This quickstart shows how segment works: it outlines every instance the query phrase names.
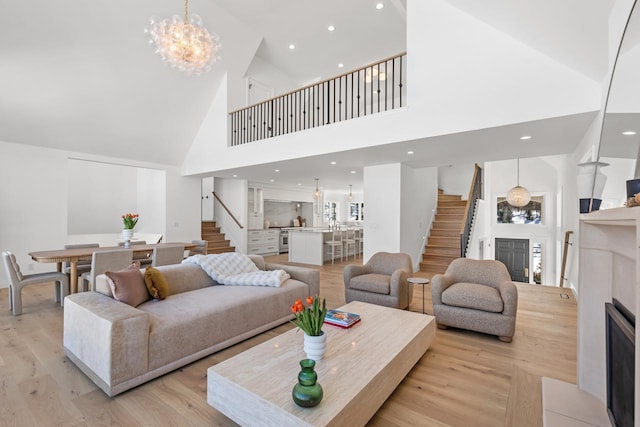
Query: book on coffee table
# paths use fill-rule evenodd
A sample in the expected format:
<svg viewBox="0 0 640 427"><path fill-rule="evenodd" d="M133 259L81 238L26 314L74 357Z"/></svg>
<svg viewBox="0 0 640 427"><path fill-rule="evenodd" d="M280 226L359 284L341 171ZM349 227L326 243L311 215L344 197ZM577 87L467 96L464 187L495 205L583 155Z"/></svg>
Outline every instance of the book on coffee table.
<svg viewBox="0 0 640 427"><path fill-rule="evenodd" d="M325 316L325 323L346 328L350 327L361 320L360 316L358 314L346 312L341 310L329 309Z"/></svg>

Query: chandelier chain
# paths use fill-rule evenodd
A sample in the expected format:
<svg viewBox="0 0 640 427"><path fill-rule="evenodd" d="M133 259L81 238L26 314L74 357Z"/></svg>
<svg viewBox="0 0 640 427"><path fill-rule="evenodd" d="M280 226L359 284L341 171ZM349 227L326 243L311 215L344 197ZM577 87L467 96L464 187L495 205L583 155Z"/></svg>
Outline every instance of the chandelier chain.
<svg viewBox="0 0 640 427"><path fill-rule="evenodd" d="M184 5L184 23L187 24L188 22L188 0L185 0Z"/></svg>

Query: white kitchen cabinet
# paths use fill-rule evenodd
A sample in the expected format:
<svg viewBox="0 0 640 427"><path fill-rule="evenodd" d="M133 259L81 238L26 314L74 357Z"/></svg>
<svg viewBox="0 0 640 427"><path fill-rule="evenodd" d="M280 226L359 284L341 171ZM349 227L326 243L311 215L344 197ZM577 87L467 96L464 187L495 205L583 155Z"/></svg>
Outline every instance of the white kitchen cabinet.
<svg viewBox="0 0 640 427"><path fill-rule="evenodd" d="M249 230L248 235L247 254L271 255L279 254L279 230L275 229L271 230L267 229L268 230Z"/></svg>
<svg viewBox="0 0 640 427"><path fill-rule="evenodd" d="M255 229L262 229L264 222L264 205L263 188L249 187L248 190L248 227L250 230Z"/></svg>

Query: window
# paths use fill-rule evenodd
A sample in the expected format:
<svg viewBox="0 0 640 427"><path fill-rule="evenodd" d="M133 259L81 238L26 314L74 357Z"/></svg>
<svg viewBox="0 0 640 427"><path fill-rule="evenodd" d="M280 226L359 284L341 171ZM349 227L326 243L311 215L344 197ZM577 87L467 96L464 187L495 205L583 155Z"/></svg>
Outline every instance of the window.
<svg viewBox="0 0 640 427"><path fill-rule="evenodd" d="M502 224L539 224L543 223L543 196L532 196L531 201L523 207L514 207L508 204L505 197L497 197L497 223Z"/></svg>

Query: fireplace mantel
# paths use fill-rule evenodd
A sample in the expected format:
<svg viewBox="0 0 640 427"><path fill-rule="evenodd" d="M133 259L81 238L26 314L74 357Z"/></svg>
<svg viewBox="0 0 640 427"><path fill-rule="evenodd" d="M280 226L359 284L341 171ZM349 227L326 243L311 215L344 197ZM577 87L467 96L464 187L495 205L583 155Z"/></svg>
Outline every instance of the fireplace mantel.
<svg viewBox="0 0 640 427"><path fill-rule="evenodd" d="M581 215L579 237L579 276L577 293L578 311L577 385L547 378L542 380L543 422L545 427L561 427L579 421L585 425L603 426L608 424L606 409L606 369L605 302L610 302L614 296L635 314L640 313L640 292L636 292L640 285L640 265L637 261L640 257L640 207L603 210ZM639 347L638 330L636 330L635 375L636 390L640 390ZM640 414L639 393L635 392L635 414ZM640 427L640 420L636 416L635 425Z"/></svg>
<svg viewBox="0 0 640 427"><path fill-rule="evenodd" d="M640 257L640 207L627 208L609 209L581 215L580 222L579 278L578 283L578 331L577 376L578 388L582 391L590 393L603 402L606 402L606 390L605 315L604 304L616 298L635 314L639 313L640 303L637 290L640 285L640 265L637 261ZM635 379L636 389L639 390L639 338L636 330ZM635 413L640 414L638 397L639 393L635 395Z"/></svg>

